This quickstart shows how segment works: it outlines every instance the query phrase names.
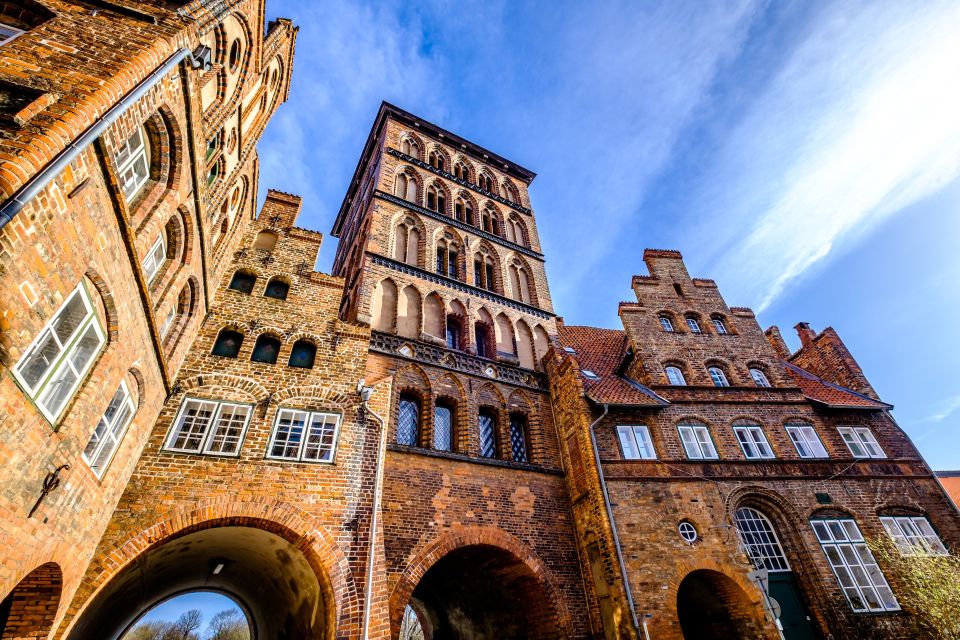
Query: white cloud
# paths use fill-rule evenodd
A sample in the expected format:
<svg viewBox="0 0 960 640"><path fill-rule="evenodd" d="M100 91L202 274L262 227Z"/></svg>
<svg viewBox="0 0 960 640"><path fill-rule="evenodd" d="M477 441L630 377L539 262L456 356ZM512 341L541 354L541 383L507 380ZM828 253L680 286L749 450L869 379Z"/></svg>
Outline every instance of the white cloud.
<svg viewBox="0 0 960 640"><path fill-rule="evenodd" d="M860 8L840 2L821 18L741 124L730 135L711 189L724 208L713 212L729 230L724 234L708 224L716 249L720 276L732 282L749 283L739 295L760 301L759 311L771 304L793 280L820 261L871 230L885 218L939 190L960 174L960 116L960 4L874 3Z"/></svg>

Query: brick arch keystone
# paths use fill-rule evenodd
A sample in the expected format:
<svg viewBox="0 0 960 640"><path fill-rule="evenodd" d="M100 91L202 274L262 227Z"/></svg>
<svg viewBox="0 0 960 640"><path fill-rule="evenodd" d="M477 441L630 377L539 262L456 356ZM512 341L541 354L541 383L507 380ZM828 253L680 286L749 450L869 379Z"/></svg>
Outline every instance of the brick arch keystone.
<svg viewBox="0 0 960 640"><path fill-rule="evenodd" d="M497 527L461 527L445 532L422 547L409 561L393 589L389 601L391 636L397 638L405 607L416 587L428 570L449 553L461 548L478 545L488 545L507 552L526 566L545 589L548 600L553 604L555 616L563 637L573 637L573 623L572 616L555 578L546 565L532 549L516 537L498 528Z"/></svg>

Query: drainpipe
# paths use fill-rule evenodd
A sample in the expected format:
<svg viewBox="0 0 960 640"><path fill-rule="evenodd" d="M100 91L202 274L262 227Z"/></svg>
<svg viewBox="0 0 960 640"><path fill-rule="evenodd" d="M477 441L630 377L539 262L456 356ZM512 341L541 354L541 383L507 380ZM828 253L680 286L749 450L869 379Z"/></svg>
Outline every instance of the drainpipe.
<svg viewBox="0 0 960 640"><path fill-rule="evenodd" d="M594 430L595 426L607 416L609 409L609 405L605 403L603 407L603 413L589 425L588 430L590 437L594 459L600 481L605 508L610 525L621 576L634 629L637 638L645 637L649 640L649 635L645 624L642 632L638 618L625 565L621 546L605 480Z"/></svg>
<svg viewBox="0 0 960 640"><path fill-rule="evenodd" d="M65 148L49 163L22 186L0 206L0 230L5 226L37 195L55 178L90 144L99 137L134 103L142 97L181 61L192 55L189 49L181 48L168 58L148 76L139 83L126 95L109 109L91 126ZM199 60L195 58L190 61L195 64ZM201 66L205 62L200 60Z"/></svg>
<svg viewBox="0 0 960 640"><path fill-rule="evenodd" d="M369 539L368 559L366 571L364 613L362 627L362 640L368 640L374 569L376 532L378 524L378 515L380 508L382 490L384 460L387 432L385 420L369 407L368 402L374 390L373 387L365 386L362 381L357 384L362 403L361 406L363 410L373 416L379 424L380 433L378 438L377 461Z"/></svg>

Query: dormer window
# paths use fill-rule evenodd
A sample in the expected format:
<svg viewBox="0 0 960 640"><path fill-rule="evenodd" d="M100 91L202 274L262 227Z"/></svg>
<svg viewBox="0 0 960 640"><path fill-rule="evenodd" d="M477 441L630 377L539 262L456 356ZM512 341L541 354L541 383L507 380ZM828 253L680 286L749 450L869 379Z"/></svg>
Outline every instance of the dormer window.
<svg viewBox="0 0 960 640"><path fill-rule="evenodd" d="M576 354L576 350L574 348L570 347L564 347L564 351L569 354Z"/></svg>
<svg viewBox="0 0 960 640"><path fill-rule="evenodd" d="M716 367L709 367L708 372L713 382L716 387L729 387L730 384L723 369Z"/></svg>
<svg viewBox="0 0 960 640"><path fill-rule="evenodd" d="M599 376L591 370L583 369L581 372L584 376L585 377L591 380L595 380L599 379Z"/></svg>
<svg viewBox="0 0 960 640"><path fill-rule="evenodd" d="M673 324L671 320L668 316L664 315L659 315L659 322L661 326L665 332L674 332L674 328Z"/></svg>
<svg viewBox="0 0 960 640"><path fill-rule="evenodd" d="M751 377L755 383L759 387L763 387L768 388L772 386L768 379L763 371L757 368L750 368L749 370Z"/></svg>
<svg viewBox="0 0 960 640"><path fill-rule="evenodd" d="M686 322L689 328L692 333L701 333L701 329L699 323L695 318L691 317L687 317Z"/></svg>
<svg viewBox="0 0 960 640"><path fill-rule="evenodd" d="M5 44L24 32L22 30L6 24L0 23L0 45Z"/></svg>
<svg viewBox="0 0 960 640"><path fill-rule="evenodd" d="M675 366L665 366L665 371L669 384L675 386L686 386L686 383L684 375L681 369Z"/></svg>

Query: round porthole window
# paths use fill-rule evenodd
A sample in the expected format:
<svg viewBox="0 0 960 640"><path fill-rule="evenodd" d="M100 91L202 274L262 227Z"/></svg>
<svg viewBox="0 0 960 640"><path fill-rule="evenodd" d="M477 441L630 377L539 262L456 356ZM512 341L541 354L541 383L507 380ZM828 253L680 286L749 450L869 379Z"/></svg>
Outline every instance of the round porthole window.
<svg viewBox="0 0 960 640"><path fill-rule="evenodd" d="M229 69L232 73L236 71L240 61L241 55L241 42L239 38L236 38L231 45L229 55Z"/></svg>
<svg viewBox="0 0 960 640"><path fill-rule="evenodd" d="M682 539L689 544L696 542L698 538L698 534L697 530L693 524L686 520L679 522L678 530Z"/></svg>

